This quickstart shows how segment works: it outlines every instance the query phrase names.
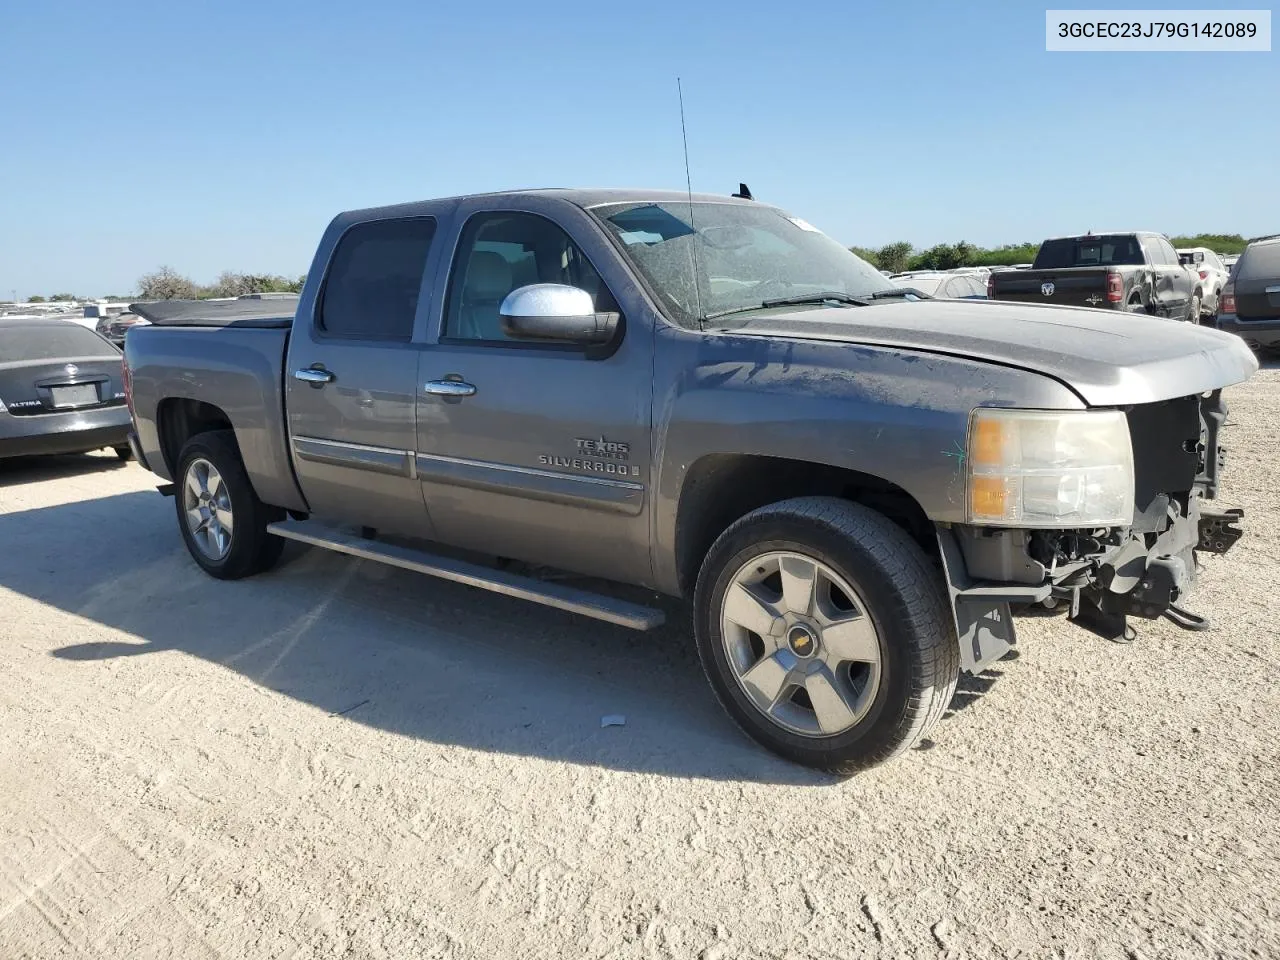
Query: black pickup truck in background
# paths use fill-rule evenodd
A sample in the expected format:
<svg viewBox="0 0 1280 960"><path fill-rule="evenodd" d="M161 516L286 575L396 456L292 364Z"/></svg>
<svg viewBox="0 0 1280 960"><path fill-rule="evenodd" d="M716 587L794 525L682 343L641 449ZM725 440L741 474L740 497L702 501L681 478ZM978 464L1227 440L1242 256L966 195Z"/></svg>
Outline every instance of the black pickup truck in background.
<svg viewBox="0 0 1280 960"><path fill-rule="evenodd" d="M1181 265L1176 251L1166 237L1148 231L1055 238L1043 242L1030 269L993 273L988 282L989 299L1125 310L1198 323L1202 298L1198 275Z"/></svg>

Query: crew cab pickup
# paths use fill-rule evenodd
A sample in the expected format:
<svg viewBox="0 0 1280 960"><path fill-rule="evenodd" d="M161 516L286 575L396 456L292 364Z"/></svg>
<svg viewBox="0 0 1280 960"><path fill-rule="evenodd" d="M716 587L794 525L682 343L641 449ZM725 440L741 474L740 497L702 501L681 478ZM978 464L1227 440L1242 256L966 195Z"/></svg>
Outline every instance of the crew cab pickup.
<svg viewBox="0 0 1280 960"><path fill-rule="evenodd" d="M1038 603L1105 637L1126 637L1131 615L1204 627L1183 605L1194 583L1197 551L1224 552L1239 535L1239 511L1211 509L1219 481L1225 388L1249 378L1258 364L1239 337L1139 316L1119 329L1102 313L1035 304L934 300L900 288L805 221L754 200L651 191L534 190L456 198L342 213L326 229L298 302L140 305L125 348L136 454L175 499L177 525L194 561L215 578L239 578L269 569L288 538L646 630L662 620L661 610L619 598L610 580L691 600L694 640L713 689L735 721L761 743L796 761L845 774L900 753L925 734L949 705L960 670L982 671L1016 641L1012 610ZM575 582L531 574L546 567L595 579Z"/></svg>
<svg viewBox="0 0 1280 960"><path fill-rule="evenodd" d="M988 282L989 299L1142 312L1156 316L1199 323L1205 293L1197 271L1186 269L1168 239L1156 233L1134 232L1054 238L1043 242L1030 269L993 273Z"/></svg>

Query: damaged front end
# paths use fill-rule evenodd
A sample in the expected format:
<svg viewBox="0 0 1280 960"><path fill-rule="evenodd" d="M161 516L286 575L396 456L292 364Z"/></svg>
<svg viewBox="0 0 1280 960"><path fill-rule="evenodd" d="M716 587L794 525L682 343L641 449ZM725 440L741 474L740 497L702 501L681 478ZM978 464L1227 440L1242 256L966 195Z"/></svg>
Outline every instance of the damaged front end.
<svg viewBox="0 0 1280 960"><path fill-rule="evenodd" d="M1014 529L959 524L938 530L940 549L953 600L964 668L975 673L1006 653L1015 640L1011 611L1037 604L1042 609L1064 609L1071 621L1105 638L1123 642L1134 638L1129 616L1151 619L1163 617L1188 630L1206 630L1209 622L1180 605L1194 586L1198 552L1225 553L1241 536L1242 509L1216 510L1206 504L1216 496L1225 453L1219 438L1228 412L1220 391L1135 406L1125 411L1133 448L1134 514L1132 526L1091 529Z"/></svg>

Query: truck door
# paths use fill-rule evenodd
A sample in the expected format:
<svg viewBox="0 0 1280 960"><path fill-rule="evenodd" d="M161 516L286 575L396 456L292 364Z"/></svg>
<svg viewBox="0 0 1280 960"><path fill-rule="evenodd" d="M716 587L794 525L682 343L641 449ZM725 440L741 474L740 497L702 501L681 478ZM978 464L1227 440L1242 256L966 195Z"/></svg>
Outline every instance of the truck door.
<svg viewBox="0 0 1280 960"><path fill-rule="evenodd" d="M625 273L615 253L584 211L566 202L531 198L524 209L511 209L511 200L477 198L460 206L457 222L463 224L452 260L435 343L423 349L418 374L417 473L439 540L458 546L614 579L649 581L649 481L653 330L650 318L638 308L623 316L620 335L609 350L513 340L500 328L499 306L510 291L532 283L565 283L590 292L598 311L619 310L614 294Z"/></svg>
<svg viewBox="0 0 1280 960"><path fill-rule="evenodd" d="M1170 316L1176 319L1182 319L1185 315L1199 278L1195 268L1188 269L1181 264L1176 250L1169 241L1162 237L1157 239L1169 276L1169 292L1168 297L1171 308ZM1193 319L1198 322L1198 317Z"/></svg>
<svg viewBox="0 0 1280 960"><path fill-rule="evenodd" d="M313 303L302 302L290 342L285 371L285 406L297 479L313 515L321 518L388 529L410 536L430 536L431 530L415 475L415 411L419 344L412 341L420 305L431 299L424 282L437 231L434 217L415 217L356 222L341 233Z"/></svg>
<svg viewBox="0 0 1280 960"><path fill-rule="evenodd" d="M1142 240L1153 274L1153 292L1157 307L1157 312L1166 317L1180 318L1186 309L1186 300L1190 298L1189 276L1179 262L1176 253L1168 242L1157 236L1146 236Z"/></svg>
<svg viewBox="0 0 1280 960"><path fill-rule="evenodd" d="M1169 273L1163 252L1156 237L1152 236L1144 236L1140 238L1146 264L1146 272L1150 279L1150 309L1152 313L1163 316L1169 315L1169 306L1172 295L1171 290L1173 280Z"/></svg>

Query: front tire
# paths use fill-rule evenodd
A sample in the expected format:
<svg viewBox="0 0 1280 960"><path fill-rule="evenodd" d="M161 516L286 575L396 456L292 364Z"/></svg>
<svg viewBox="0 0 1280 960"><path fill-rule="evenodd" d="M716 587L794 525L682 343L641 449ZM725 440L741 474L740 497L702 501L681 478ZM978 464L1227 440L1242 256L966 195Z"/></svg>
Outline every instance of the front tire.
<svg viewBox="0 0 1280 960"><path fill-rule="evenodd" d="M959 649L939 572L916 542L885 516L860 505L835 498L811 497L784 501L753 511L729 527L715 542L702 565L695 593L695 631L701 663L722 706L748 735L788 760L846 776L905 752L935 725L951 700L959 673Z"/></svg>
<svg viewBox="0 0 1280 960"><path fill-rule="evenodd" d="M266 532L267 524L284 518L284 510L264 504L257 496L246 474L232 430L219 430L199 434L189 439L182 449L176 474L177 486L174 497L179 527L191 557L207 574L219 579L238 579L267 570L277 562L283 550L285 541Z"/></svg>

